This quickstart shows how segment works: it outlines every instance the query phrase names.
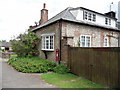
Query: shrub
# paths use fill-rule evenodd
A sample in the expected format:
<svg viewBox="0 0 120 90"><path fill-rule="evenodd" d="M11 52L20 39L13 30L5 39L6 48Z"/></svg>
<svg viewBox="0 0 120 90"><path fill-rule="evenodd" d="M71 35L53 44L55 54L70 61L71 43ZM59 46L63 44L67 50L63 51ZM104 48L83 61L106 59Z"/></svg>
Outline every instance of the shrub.
<svg viewBox="0 0 120 90"><path fill-rule="evenodd" d="M53 68L57 65L53 62L48 60L42 59L35 57L31 58L25 57L19 57L17 58L13 58L7 63L11 65L15 68L15 69L21 72L30 73L42 73L50 71L53 71Z"/></svg>
<svg viewBox="0 0 120 90"><path fill-rule="evenodd" d="M55 72L60 74L64 74L70 72L70 69L62 64L61 64L57 66L53 69L54 71Z"/></svg>
<svg viewBox="0 0 120 90"><path fill-rule="evenodd" d="M40 39L41 38L39 38L32 32L26 32L28 33L21 34L16 38L12 40L11 41L12 48L13 52L16 52L17 56L22 57L28 56L26 57L38 56L39 54L38 47Z"/></svg>

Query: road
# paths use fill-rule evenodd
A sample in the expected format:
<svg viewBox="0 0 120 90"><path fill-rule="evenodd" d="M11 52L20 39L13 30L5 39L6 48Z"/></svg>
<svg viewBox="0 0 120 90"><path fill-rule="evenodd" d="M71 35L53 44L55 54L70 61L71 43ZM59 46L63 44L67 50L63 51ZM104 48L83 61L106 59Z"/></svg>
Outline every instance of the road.
<svg viewBox="0 0 120 90"><path fill-rule="evenodd" d="M2 89L2 59L0 57L0 90Z"/></svg>
<svg viewBox="0 0 120 90"><path fill-rule="evenodd" d="M3 88L56 88L56 86L51 85L47 83L40 78L40 74L33 73L35 74L22 73L15 70L14 68L7 64L6 60L5 62L4 60L3 62L0 57L0 67L1 67L2 64L2 69L1 72L2 70L2 75L1 74L0 76L2 76L2 82L1 81L0 84L2 83L2 89ZM1 60L2 62L2 63L1 65Z"/></svg>

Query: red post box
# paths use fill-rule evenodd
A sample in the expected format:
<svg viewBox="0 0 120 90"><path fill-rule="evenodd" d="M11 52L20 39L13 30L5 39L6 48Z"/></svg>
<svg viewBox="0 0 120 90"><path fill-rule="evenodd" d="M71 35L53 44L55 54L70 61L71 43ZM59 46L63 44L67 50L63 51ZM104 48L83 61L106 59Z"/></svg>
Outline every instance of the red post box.
<svg viewBox="0 0 120 90"><path fill-rule="evenodd" d="M59 49L56 49L56 61L59 61Z"/></svg>

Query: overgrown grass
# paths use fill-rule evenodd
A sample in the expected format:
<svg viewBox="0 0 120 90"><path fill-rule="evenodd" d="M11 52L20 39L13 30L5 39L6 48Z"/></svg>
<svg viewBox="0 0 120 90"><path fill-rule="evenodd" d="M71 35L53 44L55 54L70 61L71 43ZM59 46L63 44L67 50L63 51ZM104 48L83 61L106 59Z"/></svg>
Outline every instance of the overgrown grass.
<svg viewBox="0 0 120 90"><path fill-rule="evenodd" d="M42 73L50 71L53 71L53 68L57 65L53 62L48 60L37 58L39 57L30 57L32 58L26 57L20 57L16 58L17 57L13 58L12 59L8 61L8 64L12 65L17 71L28 73Z"/></svg>
<svg viewBox="0 0 120 90"><path fill-rule="evenodd" d="M46 73L48 74L43 74L41 75L42 79L43 79L47 82L51 84L55 85L61 88L105 88L103 86L96 84L95 83L83 78L77 76L69 73L65 74L51 73Z"/></svg>

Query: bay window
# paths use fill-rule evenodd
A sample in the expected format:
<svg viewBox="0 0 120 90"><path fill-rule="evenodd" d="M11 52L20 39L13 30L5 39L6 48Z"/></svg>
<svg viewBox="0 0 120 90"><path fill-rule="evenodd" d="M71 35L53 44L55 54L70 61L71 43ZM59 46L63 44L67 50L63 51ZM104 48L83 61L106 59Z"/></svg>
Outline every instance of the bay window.
<svg viewBox="0 0 120 90"><path fill-rule="evenodd" d="M54 50L54 35L46 35L48 36L43 35L42 38L42 50Z"/></svg>

